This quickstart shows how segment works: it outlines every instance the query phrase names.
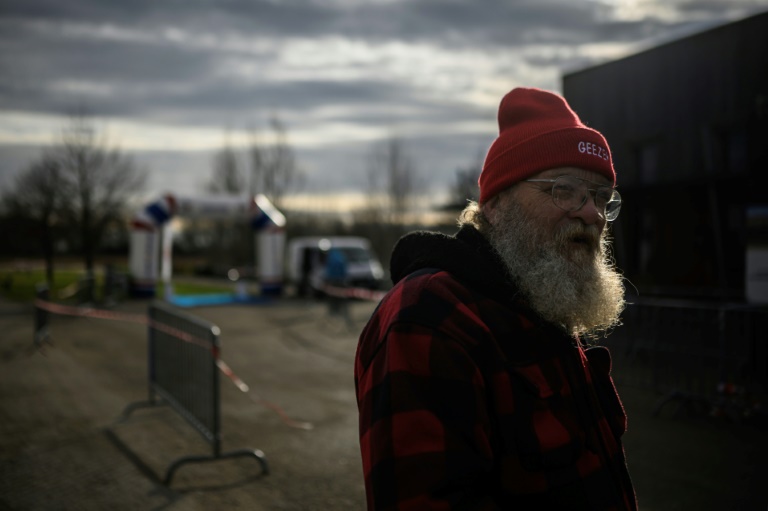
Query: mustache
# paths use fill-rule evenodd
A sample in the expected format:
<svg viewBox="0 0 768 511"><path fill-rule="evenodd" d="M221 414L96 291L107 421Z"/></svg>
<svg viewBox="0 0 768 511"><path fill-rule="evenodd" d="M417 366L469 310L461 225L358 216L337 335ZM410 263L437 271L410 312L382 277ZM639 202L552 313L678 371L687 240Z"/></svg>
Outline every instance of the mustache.
<svg viewBox="0 0 768 511"><path fill-rule="evenodd" d="M586 225L574 222L565 225L557 234L557 240L560 244L573 241L585 244L593 248L599 247L601 242L601 231L594 225Z"/></svg>

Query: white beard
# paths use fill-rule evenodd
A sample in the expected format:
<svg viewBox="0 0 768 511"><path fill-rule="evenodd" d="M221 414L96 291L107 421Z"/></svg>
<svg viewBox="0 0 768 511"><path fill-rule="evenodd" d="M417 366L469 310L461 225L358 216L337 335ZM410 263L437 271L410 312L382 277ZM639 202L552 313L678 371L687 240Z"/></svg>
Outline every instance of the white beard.
<svg viewBox="0 0 768 511"><path fill-rule="evenodd" d="M518 204L510 201L501 212L496 225L489 226L487 230L488 239L504 261L508 271L531 307L545 319L563 327L567 333L577 335L597 335L620 323L620 314L625 307L623 279L614 266L608 254L609 244L605 231L601 236L596 227L574 222L561 229L553 238L539 228L535 220L527 216Z"/></svg>

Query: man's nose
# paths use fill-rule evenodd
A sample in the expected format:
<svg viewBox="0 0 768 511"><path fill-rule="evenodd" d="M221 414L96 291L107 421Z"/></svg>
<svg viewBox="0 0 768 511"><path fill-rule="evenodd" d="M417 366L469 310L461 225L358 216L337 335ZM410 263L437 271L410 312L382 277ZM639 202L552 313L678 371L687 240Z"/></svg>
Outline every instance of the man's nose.
<svg viewBox="0 0 768 511"><path fill-rule="evenodd" d="M605 223L605 213L602 208L598 208L595 202L593 192L588 190L584 199L582 206L577 210L570 212L570 217L579 219L586 225L590 225L599 224L601 228Z"/></svg>

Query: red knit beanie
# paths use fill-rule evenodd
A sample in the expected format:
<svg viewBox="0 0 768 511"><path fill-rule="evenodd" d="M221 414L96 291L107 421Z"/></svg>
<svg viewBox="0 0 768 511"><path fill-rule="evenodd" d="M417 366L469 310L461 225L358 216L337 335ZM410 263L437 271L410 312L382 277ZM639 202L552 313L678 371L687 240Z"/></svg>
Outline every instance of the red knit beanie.
<svg viewBox="0 0 768 511"><path fill-rule="evenodd" d="M562 97L550 92L533 88L515 88L501 100L498 115L499 135L490 147L478 182L480 190L479 202L484 203L508 187L541 171L561 167L575 167L600 173L607 177L615 185L616 178L609 147L605 139L599 132L584 125Z"/></svg>

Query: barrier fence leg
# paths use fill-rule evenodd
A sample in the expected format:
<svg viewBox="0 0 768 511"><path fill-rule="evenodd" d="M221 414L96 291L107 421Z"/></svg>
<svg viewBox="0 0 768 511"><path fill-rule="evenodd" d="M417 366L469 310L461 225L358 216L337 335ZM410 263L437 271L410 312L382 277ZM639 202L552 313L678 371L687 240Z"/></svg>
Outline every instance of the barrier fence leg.
<svg viewBox="0 0 768 511"><path fill-rule="evenodd" d="M169 467L163 480L163 484L167 486L171 483L173 477L177 469L183 465L189 463L194 463L209 462L227 458L246 457L251 457L256 459L261 466L263 475L268 475L270 472L266 458L263 452L257 449L253 450L244 449L210 456L201 455L197 456L189 456L181 458L173 462Z"/></svg>
<svg viewBox="0 0 768 511"><path fill-rule="evenodd" d="M49 321L50 317L48 311L38 304L35 305L34 326L35 328L33 341L36 348L42 351L45 344L51 344ZM48 285L44 283L41 283L36 285L36 296L39 301L48 301L50 295Z"/></svg>

